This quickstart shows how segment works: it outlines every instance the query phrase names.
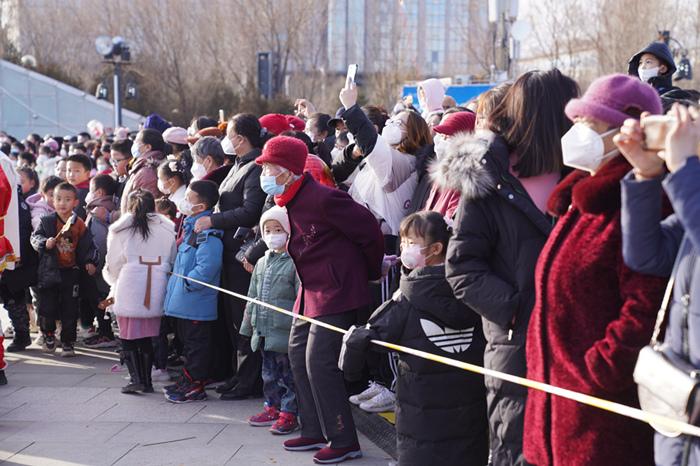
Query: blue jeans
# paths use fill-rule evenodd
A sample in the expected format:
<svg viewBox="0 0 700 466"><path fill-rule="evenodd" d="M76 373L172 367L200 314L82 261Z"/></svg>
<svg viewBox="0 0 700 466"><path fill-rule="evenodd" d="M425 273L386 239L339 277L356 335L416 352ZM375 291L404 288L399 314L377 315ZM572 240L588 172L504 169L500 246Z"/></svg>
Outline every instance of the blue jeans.
<svg viewBox="0 0 700 466"><path fill-rule="evenodd" d="M280 411L296 415L297 413L297 404L293 377L288 356L287 354L268 351L262 351L262 368L263 390L266 405L278 408Z"/></svg>

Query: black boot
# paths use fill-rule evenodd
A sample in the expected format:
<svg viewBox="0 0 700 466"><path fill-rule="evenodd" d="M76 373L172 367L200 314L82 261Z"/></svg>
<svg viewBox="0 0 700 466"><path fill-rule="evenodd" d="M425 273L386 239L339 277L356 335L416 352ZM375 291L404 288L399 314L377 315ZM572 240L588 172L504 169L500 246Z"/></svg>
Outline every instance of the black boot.
<svg viewBox="0 0 700 466"><path fill-rule="evenodd" d="M145 353L141 351L139 353L141 358L142 366L142 381L144 386L143 393L153 393L154 391L152 384L151 373L153 362L153 355L150 353Z"/></svg>
<svg viewBox="0 0 700 466"><path fill-rule="evenodd" d="M142 374L142 368L141 370L142 363L139 356L138 351L132 350L122 350L122 357L129 371L131 379L130 383L125 386L121 389L121 392L127 394L135 393L144 389Z"/></svg>
<svg viewBox="0 0 700 466"><path fill-rule="evenodd" d="M4 370L0 370L0 385L7 385L8 383L8 381Z"/></svg>
<svg viewBox="0 0 700 466"><path fill-rule="evenodd" d="M12 342L7 348L7 352L19 352L24 351L27 347L31 345L31 340L30 335L28 331L16 331Z"/></svg>

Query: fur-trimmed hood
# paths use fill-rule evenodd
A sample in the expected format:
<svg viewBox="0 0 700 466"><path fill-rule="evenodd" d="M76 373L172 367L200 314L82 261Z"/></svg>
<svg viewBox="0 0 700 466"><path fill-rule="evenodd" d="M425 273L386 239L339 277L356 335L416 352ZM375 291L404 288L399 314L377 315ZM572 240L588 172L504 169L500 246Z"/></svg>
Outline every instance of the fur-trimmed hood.
<svg viewBox="0 0 700 466"><path fill-rule="evenodd" d="M486 157L487 153L496 151L504 153L507 160L507 149L503 140L497 137L495 133L487 130L478 130L474 133L464 133L457 135L449 140L444 156L430 165L429 170L432 181L442 188L459 191L464 196L469 199L477 199L486 197L495 189L497 176L499 168L493 165L498 161L492 157Z"/></svg>

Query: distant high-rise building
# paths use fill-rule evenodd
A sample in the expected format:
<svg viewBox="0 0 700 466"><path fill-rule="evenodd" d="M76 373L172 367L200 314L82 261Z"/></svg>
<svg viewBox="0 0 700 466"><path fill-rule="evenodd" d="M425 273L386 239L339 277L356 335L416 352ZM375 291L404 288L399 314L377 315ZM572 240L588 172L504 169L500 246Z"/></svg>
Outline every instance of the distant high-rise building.
<svg viewBox="0 0 700 466"><path fill-rule="evenodd" d="M475 58L481 50L485 50L488 26L487 0L329 0L328 17L328 69L332 72L342 73L350 63L359 63L361 71L368 73L398 70L412 74L416 77L467 75L486 71L481 68L481 61Z"/></svg>

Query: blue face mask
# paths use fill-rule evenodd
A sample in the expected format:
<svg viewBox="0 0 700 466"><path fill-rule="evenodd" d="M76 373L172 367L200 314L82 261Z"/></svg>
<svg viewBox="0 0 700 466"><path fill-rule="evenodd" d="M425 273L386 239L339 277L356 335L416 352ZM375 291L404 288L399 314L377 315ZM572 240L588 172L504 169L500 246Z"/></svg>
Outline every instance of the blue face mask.
<svg viewBox="0 0 700 466"><path fill-rule="evenodd" d="M131 153L134 158L138 158L140 155L139 151L139 147L138 145L134 143L131 148Z"/></svg>
<svg viewBox="0 0 700 466"><path fill-rule="evenodd" d="M285 189L285 185L278 185L276 181L276 176L271 175L269 176L262 175L260 178L260 184L262 189L266 194L271 195L280 195L284 193Z"/></svg>

